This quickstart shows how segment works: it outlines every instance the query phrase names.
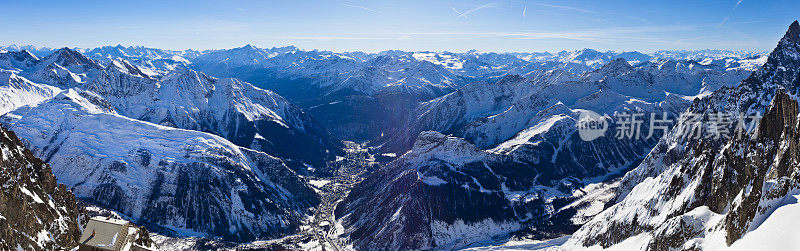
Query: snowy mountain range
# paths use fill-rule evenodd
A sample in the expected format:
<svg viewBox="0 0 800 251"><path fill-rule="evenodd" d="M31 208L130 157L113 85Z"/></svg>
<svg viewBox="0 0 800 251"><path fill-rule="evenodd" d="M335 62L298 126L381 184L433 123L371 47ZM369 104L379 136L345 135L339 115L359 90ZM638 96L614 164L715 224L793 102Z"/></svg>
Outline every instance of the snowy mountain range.
<svg viewBox="0 0 800 251"><path fill-rule="evenodd" d="M648 54L633 52L598 51L590 49L573 51L529 53L502 53L469 51L464 53L386 51L377 53L313 51L302 50L292 46L263 49L251 45L225 50L192 51L175 51L133 46L126 47L120 45L76 50L84 53L95 61L107 64L113 59L124 59L151 77L162 76L178 68L191 68L216 77L241 79L260 88L274 91L315 117L338 138L349 140L364 141L377 139L386 127L396 127L403 123L406 114L413 110L418 102L427 101L453 91L459 87L474 81L495 81L507 74L516 74L531 78L550 74L554 70L578 74L596 69L616 58L625 58L631 65L668 59L697 61L706 65L718 62L741 63L743 68L751 70L758 66L763 53L753 53L716 50L690 51L664 51ZM16 51L30 47L8 46L5 50ZM42 82L60 81L51 76ZM331 115L345 112L348 116ZM65 72L60 75L71 75Z"/></svg>
<svg viewBox="0 0 800 251"><path fill-rule="evenodd" d="M770 223L771 213L797 196L797 102L800 41L800 29L795 22L772 54L714 50L643 53L590 50L530 53L387 51L377 53L312 51L292 47L259 48L251 45L226 50L182 51L118 45L87 49L53 49L28 46L0 47L0 123L3 127L3 162L8 151L23 162L0 166L8 176L38 172L47 163L53 171L45 188L18 178L10 179L15 204L41 207L39 219L76 214L80 209L47 206L48 201L70 203L69 191L79 200L107 210L174 241L225 242L224 247L267 247L304 248L315 239L320 245L365 250L402 249L457 249L489 245L513 239L558 240L564 249L638 247L657 250L731 245ZM618 138L611 129L593 141L582 139L577 126L582 117L596 113L610 123L620 122L622 113L678 114L687 110L704 114L722 110L765 115L756 130L744 138L725 141L708 139L685 140L676 135L681 126L640 139ZM13 242L0 242L0 247L54 248L71 246L79 216L67 216L59 226L36 224ZM26 220L0 206L0 225L12 218ZM47 238L35 235L48 230Z"/></svg>
<svg viewBox="0 0 800 251"><path fill-rule="evenodd" d="M139 46L132 46L126 47L118 45L116 46L105 46L83 51L86 56L101 63L107 64L113 60L124 60L130 62L138 68L146 72L148 76L162 75L179 68L184 68L191 64L189 60L201 55L201 52L190 50L180 51L164 50Z"/></svg>

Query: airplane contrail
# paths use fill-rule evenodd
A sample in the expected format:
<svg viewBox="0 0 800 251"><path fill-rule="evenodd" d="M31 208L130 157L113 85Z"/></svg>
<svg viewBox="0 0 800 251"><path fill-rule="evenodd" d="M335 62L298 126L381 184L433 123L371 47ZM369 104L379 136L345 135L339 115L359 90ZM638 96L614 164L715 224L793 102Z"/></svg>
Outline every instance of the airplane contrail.
<svg viewBox="0 0 800 251"><path fill-rule="evenodd" d="M466 18L468 13L469 14L478 10L482 9L495 6L497 4L493 3L489 3L477 7L462 13L462 12L457 11L455 8L451 8L457 13L459 13L459 16L457 17L462 17Z"/></svg>
<svg viewBox="0 0 800 251"><path fill-rule="evenodd" d="M348 4L341 4L348 7L361 9L376 13L378 13L382 14L382 12L365 7L361 6L357 6Z"/></svg>
<svg viewBox="0 0 800 251"><path fill-rule="evenodd" d="M525 5L522 13L523 19L526 18L527 5L526 7Z"/></svg>

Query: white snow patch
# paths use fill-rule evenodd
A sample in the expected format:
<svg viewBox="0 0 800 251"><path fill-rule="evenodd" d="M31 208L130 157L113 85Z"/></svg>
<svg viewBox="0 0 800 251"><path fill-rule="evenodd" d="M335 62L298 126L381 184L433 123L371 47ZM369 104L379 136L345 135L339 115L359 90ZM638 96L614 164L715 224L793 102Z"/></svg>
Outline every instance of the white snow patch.
<svg viewBox="0 0 800 251"><path fill-rule="evenodd" d="M435 186L446 184L447 184L447 182L435 176L423 176L422 179L423 183L430 185Z"/></svg>
<svg viewBox="0 0 800 251"><path fill-rule="evenodd" d="M325 185L330 183L332 181L330 180L310 180L309 183L314 186L318 188L324 187Z"/></svg>
<svg viewBox="0 0 800 251"><path fill-rule="evenodd" d="M44 201L37 195L31 192L27 189L25 187L19 186L22 193L26 194L27 195L33 199L36 203L40 203L44 204Z"/></svg>

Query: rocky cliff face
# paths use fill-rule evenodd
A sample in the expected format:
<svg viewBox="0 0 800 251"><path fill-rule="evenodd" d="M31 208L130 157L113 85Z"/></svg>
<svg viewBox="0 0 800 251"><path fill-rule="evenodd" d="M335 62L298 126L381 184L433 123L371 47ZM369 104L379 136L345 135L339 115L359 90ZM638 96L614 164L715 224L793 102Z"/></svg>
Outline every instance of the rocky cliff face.
<svg viewBox="0 0 800 251"><path fill-rule="evenodd" d="M49 166L26 149L13 132L4 128L0 128L0 146L2 158L0 162L0 185L2 189L0 193L0 249L9 250L45 250L68 249L76 246L81 233L80 226L82 211L76 204L75 196L63 184L58 184Z"/></svg>

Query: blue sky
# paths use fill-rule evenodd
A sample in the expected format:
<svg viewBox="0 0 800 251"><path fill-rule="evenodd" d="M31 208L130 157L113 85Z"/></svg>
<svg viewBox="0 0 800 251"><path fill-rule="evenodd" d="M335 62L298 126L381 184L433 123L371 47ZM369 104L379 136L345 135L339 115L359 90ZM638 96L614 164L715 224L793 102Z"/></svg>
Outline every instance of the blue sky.
<svg viewBox="0 0 800 251"><path fill-rule="evenodd" d="M472 49L483 51L555 51L588 48L607 50L650 52L665 49L698 49L771 50L793 20L800 19L800 0L761 1L743 0L701 1L456 1L363 1L359 0L309 1L33 1L3 0L0 4L0 44L28 44L53 47L94 47L102 45L139 45L168 49L211 49L239 47L248 43L260 47L294 45L304 49L317 49L339 51L379 51L389 49L447 51L464 51Z"/></svg>

